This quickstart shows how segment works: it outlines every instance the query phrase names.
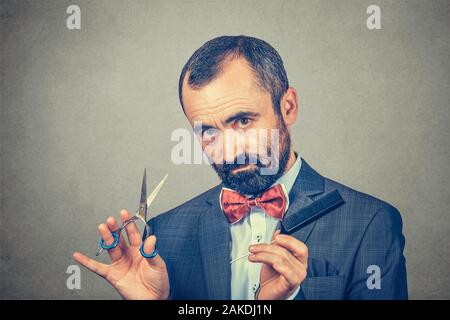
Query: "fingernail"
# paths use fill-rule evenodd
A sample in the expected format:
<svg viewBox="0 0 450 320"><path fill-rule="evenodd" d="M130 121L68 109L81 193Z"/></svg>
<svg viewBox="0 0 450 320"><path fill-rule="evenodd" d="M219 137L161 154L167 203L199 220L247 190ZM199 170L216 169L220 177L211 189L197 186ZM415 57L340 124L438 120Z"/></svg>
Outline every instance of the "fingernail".
<svg viewBox="0 0 450 320"><path fill-rule="evenodd" d="M255 247L252 245L253 246L249 246L249 251L252 252L253 252L253 251Z"/></svg>

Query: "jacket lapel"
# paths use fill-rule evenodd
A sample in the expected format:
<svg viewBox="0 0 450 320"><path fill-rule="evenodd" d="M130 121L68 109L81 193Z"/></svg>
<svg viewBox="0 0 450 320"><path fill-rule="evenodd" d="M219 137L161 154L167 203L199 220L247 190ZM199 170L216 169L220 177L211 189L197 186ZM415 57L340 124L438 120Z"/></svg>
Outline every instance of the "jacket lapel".
<svg viewBox="0 0 450 320"><path fill-rule="evenodd" d="M324 191L324 178L309 166L309 164L301 157L302 162L300 171L289 194L289 200L290 204L288 210L284 216L283 221L299 211L314 201L314 196L321 195ZM316 222L307 225L295 232L294 236L302 242L306 242Z"/></svg>
<svg viewBox="0 0 450 320"><path fill-rule="evenodd" d="M219 195L221 188L217 188L217 192L213 192L207 201L210 206L210 210L200 214L199 223L199 245L203 270L206 282L208 297L211 300L231 300L231 267L230 263L231 251L231 235L228 223L220 207L219 200Z"/></svg>

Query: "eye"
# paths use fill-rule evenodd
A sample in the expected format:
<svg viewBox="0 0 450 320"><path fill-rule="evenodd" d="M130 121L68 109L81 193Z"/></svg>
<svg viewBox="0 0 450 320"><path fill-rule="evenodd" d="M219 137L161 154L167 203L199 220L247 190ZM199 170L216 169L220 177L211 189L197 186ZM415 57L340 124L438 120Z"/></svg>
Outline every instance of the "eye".
<svg viewBox="0 0 450 320"><path fill-rule="evenodd" d="M207 129L202 132L203 138L203 139L210 140L214 138L217 133L216 130L212 129Z"/></svg>
<svg viewBox="0 0 450 320"><path fill-rule="evenodd" d="M242 118L238 120L238 127L242 129L243 128L247 127L250 123L250 119L248 118Z"/></svg>

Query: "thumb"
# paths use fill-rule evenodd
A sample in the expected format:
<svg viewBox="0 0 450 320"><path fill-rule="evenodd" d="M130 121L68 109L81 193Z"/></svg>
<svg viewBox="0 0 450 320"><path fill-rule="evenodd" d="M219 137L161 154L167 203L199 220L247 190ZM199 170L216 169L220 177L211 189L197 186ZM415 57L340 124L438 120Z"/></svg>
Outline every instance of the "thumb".
<svg viewBox="0 0 450 320"><path fill-rule="evenodd" d="M144 243L143 250L145 254L149 255L154 252L156 245L157 240L155 235L151 235L146 239ZM146 258L144 257L150 266L157 267L161 268L165 266L165 264L163 260L159 254L158 253L155 257L151 258Z"/></svg>

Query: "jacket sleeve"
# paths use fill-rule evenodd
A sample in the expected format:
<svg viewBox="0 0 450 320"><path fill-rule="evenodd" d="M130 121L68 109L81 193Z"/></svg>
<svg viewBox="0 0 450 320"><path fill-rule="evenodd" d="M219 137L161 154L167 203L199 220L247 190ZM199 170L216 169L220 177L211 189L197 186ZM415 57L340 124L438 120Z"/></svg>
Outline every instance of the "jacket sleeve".
<svg viewBox="0 0 450 320"><path fill-rule="evenodd" d="M353 270L349 276L346 295L348 299L364 299L379 300L408 299L407 285L406 262L403 253L405 243L405 239L402 233L402 220L400 214L397 209L385 203L384 207L376 212L367 226L361 241L354 260Z"/></svg>

